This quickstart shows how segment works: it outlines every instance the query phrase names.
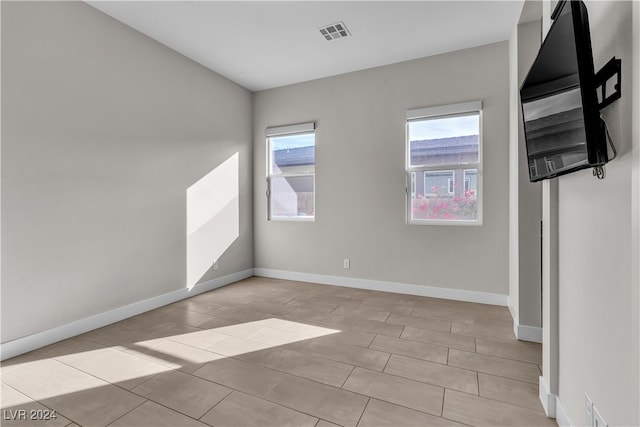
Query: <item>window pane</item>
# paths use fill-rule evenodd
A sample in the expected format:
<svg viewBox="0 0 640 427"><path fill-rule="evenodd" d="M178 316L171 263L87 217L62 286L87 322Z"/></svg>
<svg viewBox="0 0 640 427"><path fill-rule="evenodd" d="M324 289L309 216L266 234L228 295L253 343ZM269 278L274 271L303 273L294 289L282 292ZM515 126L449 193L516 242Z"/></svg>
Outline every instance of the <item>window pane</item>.
<svg viewBox="0 0 640 427"><path fill-rule="evenodd" d="M451 164L477 163L479 159L479 113L474 113L457 116L437 117L408 122L409 156L410 166L433 166Z"/></svg>
<svg viewBox="0 0 640 427"><path fill-rule="evenodd" d="M417 184L416 193L411 195L411 220L477 220L478 213L477 186L477 169L457 169L445 171L421 171L415 172L417 176L416 182Z"/></svg>
<svg viewBox="0 0 640 427"><path fill-rule="evenodd" d="M270 142L271 174L309 172L313 172L315 163L315 134L311 133L307 134L302 134L279 136L270 138Z"/></svg>
<svg viewBox="0 0 640 427"><path fill-rule="evenodd" d="M307 175L305 176L277 177L271 178L270 183L270 217L302 217L313 218L314 214L314 175Z"/></svg>

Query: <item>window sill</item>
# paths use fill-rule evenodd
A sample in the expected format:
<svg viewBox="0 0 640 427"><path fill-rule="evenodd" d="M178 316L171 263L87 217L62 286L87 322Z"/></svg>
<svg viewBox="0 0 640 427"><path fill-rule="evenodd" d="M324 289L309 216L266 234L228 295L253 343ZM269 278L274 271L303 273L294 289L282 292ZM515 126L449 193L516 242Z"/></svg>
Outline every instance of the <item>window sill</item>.
<svg viewBox="0 0 640 427"><path fill-rule="evenodd" d="M409 220L407 225L422 225L420 226L429 225L433 225L442 226L440 225L449 226L481 226L483 225L481 220Z"/></svg>
<svg viewBox="0 0 640 427"><path fill-rule="evenodd" d="M268 221L287 222L315 222L315 217L295 217L291 216L293 217L274 217L268 218Z"/></svg>

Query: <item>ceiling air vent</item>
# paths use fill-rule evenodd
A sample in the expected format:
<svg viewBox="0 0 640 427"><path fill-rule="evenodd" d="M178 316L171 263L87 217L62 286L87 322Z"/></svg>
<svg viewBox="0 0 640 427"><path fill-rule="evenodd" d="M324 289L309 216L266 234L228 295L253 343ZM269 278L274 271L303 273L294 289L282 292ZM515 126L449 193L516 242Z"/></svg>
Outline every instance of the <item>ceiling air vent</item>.
<svg viewBox="0 0 640 427"><path fill-rule="evenodd" d="M337 23L333 24L322 27L318 29L321 34L325 39L329 41L350 36L350 33L342 21Z"/></svg>

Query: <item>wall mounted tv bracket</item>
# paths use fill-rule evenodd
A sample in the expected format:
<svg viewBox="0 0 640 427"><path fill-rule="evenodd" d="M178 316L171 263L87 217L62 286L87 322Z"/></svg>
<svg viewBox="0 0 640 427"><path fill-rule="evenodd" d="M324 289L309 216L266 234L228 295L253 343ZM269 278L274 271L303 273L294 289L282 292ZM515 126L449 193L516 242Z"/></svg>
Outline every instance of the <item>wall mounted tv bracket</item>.
<svg viewBox="0 0 640 427"><path fill-rule="evenodd" d="M601 112L606 107L621 97L621 59L616 59L614 56L610 61L601 68L595 75L596 85L596 89L600 89L600 94L598 108ZM616 81L613 88L615 90L607 97L607 82L614 77L616 77Z"/></svg>
<svg viewBox="0 0 640 427"><path fill-rule="evenodd" d="M598 108L600 112L606 107L621 97L621 60L614 57L595 74L596 90L600 90ZM601 114L601 119L604 125L605 136L612 150L613 156L610 160L613 160L617 155L615 147L608 131L607 125ZM600 179L605 179L605 174L604 165L594 167L593 171L593 175ZM607 96L607 82L615 77L616 79L612 93Z"/></svg>

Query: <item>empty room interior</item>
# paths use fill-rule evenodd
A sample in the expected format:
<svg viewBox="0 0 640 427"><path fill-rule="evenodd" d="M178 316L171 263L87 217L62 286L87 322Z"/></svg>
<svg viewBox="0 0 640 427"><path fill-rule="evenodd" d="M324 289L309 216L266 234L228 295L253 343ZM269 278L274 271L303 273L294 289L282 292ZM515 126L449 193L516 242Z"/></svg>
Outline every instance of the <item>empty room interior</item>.
<svg viewBox="0 0 640 427"><path fill-rule="evenodd" d="M344 426L640 426L640 2L630 1L12 1L1 1L1 425L5 426Z"/></svg>

